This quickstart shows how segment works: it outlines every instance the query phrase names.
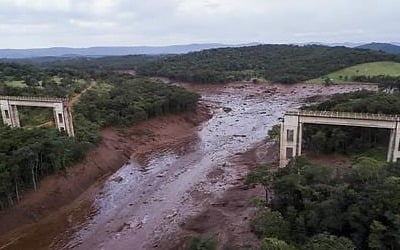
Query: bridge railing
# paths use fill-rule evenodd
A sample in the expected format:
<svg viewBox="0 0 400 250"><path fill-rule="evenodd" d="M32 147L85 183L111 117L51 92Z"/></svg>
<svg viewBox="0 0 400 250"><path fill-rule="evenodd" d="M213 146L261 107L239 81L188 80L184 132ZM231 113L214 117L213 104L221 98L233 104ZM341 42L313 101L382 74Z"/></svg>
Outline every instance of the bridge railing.
<svg viewBox="0 0 400 250"><path fill-rule="evenodd" d="M322 111L300 110L292 110L287 112L286 111L286 115L290 115L314 117L340 118L351 119L375 120L394 121L400 121L400 117L399 115L395 115L374 113L363 113L349 112L327 111Z"/></svg>
<svg viewBox="0 0 400 250"><path fill-rule="evenodd" d="M68 100L68 98L62 98L46 97L42 97L24 96L0 96L0 100L19 101L26 101L45 102L50 102L54 103L67 102Z"/></svg>

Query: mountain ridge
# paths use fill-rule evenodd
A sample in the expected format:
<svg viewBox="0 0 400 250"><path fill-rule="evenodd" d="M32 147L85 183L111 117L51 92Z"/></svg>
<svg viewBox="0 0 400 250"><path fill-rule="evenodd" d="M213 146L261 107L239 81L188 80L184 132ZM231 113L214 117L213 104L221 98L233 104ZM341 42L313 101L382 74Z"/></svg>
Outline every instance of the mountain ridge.
<svg viewBox="0 0 400 250"><path fill-rule="evenodd" d="M176 45L162 46L99 46L83 48L61 47L38 48L28 49L0 49L0 58L15 59L39 57L57 56L58 57L90 56L111 56L134 55L146 54L146 55L169 54L182 54L207 49L229 47L241 47L257 45L260 43L229 44L217 43L205 43L203 44L197 43L191 44Z"/></svg>
<svg viewBox="0 0 400 250"><path fill-rule="evenodd" d="M375 42L366 44L356 47L356 48L373 50L376 51L381 51L392 54L400 54L400 46L396 43L378 43Z"/></svg>

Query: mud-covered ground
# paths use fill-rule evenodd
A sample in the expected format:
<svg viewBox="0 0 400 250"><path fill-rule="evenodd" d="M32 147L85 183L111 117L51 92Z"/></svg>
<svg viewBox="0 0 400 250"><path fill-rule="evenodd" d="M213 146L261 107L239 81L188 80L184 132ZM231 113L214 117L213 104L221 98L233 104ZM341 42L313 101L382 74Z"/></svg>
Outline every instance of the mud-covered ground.
<svg viewBox="0 0 400 250"><path fill-rule="evenodd" d="M324 87L320 85L255 85L237 84L217 86L213 85L195 85L183 84L187 88L202 94L202 102L210 107L214 116L189 133L190 127L176 127L167 132L171 137L169 142L160 146L149 144L147 153L138 154L135 147L143 149L140 145L131 141L137 138L131 133L127 133L127 138L121 140L120 150L135 153L133 158L112 175L95 182L89 187L82 189L82 194L73 205L63 206L58 213L62 213L64 219L60 221L51 216L41 219L24 230L18 229L13 233L4 234L0 238L0 249L146 249L178 249L185 238L193 232L206 233L217 233L221 247L227 245L239 246L247 244L255 238L248 229L248 220L252 212L248 204L252 197L263 194L262 189L243 190L243 181L250 166L266 161L273 162L278 155L277 149L265 140L267 131L276 123L286 110L298 107L303 104L305 99L318 95L323 96L360 89L358 85ZM148 132L147 137L153 137L156 142L159 134ZM102 152L102 156L113 154L111 150ZM49 224L54 230L44 230ZM118 145L119 141L114 141L114 147ZM38 248L32 248L34 242Z"/></svg>

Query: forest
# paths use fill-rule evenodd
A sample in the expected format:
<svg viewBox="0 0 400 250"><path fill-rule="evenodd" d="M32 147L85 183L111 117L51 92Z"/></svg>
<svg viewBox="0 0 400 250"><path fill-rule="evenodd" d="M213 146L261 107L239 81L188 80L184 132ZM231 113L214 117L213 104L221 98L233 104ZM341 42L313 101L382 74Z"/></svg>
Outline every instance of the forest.
<svg viewBox="0 0 400 250"><path fill-rule="evenodd" d="M199 52L194 52L182 55L170 56L162 58L142 64L137 65L137 73L145 75L169 77L176 80L200 83L222 83L253 79L266 80L271 82L290 83L300 82L311 79L351 66L362 63L378 61L400 61L399 56L374 51L341 47L332 47L313 45L306 46L284 45L260 45L258 46L236 48L225 48L206 50Z"/></svg>
<svg viewBox="0 0 400 250"><path fill-rule="evenodd" d="M106 71L123 70L135 70L139 75L168 77L175 80L199 83L222 83L238 81L272 82L289 83L300 82L316 78L347 67L363 63L381 61L400 61L399 55L388 54L383 52L364 49L356 49L341 47L331 47L315 45L304 46L286 45L259 45L236 48L225 48L213 49L179 55L138 55L95 57L77 57L73 58L51 57L9 60L13 62L35 65L43 69L79 71L83 69L92 74Z"/></svg>
<svg viewBox="0 0 400 250"><path fill-rule="evenodd" d="M378 129L312 125L306 125L303 132L303 142L305 150L311 150L318 154L338 153L347 155L352 159L351 167L340 167L329 164L322 165L311 162L305 156L293 159L286 168L276 170L266 165L257 166L247 177L247 185L260 184L265 188L266 198L258 204L258 212L251 222L252 228L261 239L261 250L272 249L313 249L317 250L336 249L400 249L400 167L398 163L386 163L386 153L389 134L387 130ZM359 91L351 93L334 95L330 100L303 108L315 110L326 110L396 114L400 113L400 95L380 92ZM277 132L271 131L269 135L274 136Z"/></svg>
<svg viewBox="0 0 400 250"><path fill-rule="evenodd" d="M91 75L83 71L62 69L54 69L42 70L34 66L26 64L21 64L4 62L0 62L0 95L38 96L67 97L79 92L84 89L90 80Z"/></svg>
<svg viewBox="0 0 400 250"><path fill-rule="evenodd" d="M179 87L166 85L166 84L143 77L135 77L127 75L123 76L119 76L113 80L104 79L108 84L102 83L98 89L88 92L75 108L76 112L82 115L91 122L96 123L103 127L112 125L127 126L137 121L144 120L152 117L169 113L175 113L189 110L194 111L196 106L199 95L187 91Z"/></svg>
<svg viewBox="0 0 400 250"><path fill-rule="evenodd" d="M261 238L261 250L273 249L336 250L367 249L400 249L400 169L398 165L382 163L367 157L363 157L354 162L352 168L338 168L313 164L303 158L298 158L294 160L286 167L273 172L266 166L260 166L248 176L247 183L258 183L264 186L270 194L267 201L260 202L257 214L251 221L252 230Z"/></svg>
<svg viewBox="0 0 400 250"><path fill-rule="evenodd" d="M62 172L83 158L86 152L100 142L99 130L109 126L117 126L122 127L129 126L136 122L160 115L191 110L195 110L199 96L193 93L188 92L182 88L165 84L148 78L108 73L104 73L96 78L86 80L95 80L100 84L82 95L80 101L73 107L73 115L76 138L71 138L51 127L36 127L13 129L0 125L0 196L0 210L13 205L19 200L24 191L37 188L42 178L49 174ZM14 64L3 64L0 70L0 75L5 79L1 82L0 95L41 95L58 96L73 95L75 90L74 85L82 76L89 75L84 72L56 71L42 71L34 67ZM26 74L32 75L37 81L39 86L28 84L23 80ZM43 80L49 77L56 77L57 82L50 85L44 84ZM24 86L7 85L11 81L24 81ZM64 81L64 77L69 79Z"/></svg>
<svg viewBox="0 0 400 250"><path fill-rule="evenodd" d="M374 83L378 83L380 88L383 89L390 89L399 90L400 88L400 76L390 76L386 75L370 76L360 75L362 76L353 76L351 80L355 82L365 82L369 83L373 82Z"/></svg>

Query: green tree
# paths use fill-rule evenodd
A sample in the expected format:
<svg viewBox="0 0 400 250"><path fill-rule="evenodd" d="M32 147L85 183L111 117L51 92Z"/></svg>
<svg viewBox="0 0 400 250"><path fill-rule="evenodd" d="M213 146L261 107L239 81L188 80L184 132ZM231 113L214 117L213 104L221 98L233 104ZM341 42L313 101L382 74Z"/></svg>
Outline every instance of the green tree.
<svg viewBox="0 0 400 250"><path fill-rule="evenodd" d="M263 237L269 237L276 238L284 240L290 240L290 232L289 225L284 219L280 212L276 211L271 211L271 209L264 207L266 208L260 208L257 214L251 221L251 226L254 231Z"/></svg>
<svg viewBox="0 0 400 250"><path fill-rule="evenodd" d="M265 191L265 200L267 204L270 202L272 191L272 185L274 173L270 166L264 164L260 164L262 165L259 165L247 175L245 182L246 185L255 184L257 184L262 185Z"/></svg>
<svg viewBox="0 0 400 250"><path fill-rule="evenodd" d="M350 239L343 237L339 237L332 235L330 235L325 233L323 234L319 234L313 237L312 238L307 244L305 248L309 250L355 250L356 248Z"/></svg>
<svg viewBox="0 0 400 250"><path fill-rule="evenodd" d="M280 240L276 238L266 237L267 238L263 238L263 239L261 242L260 250L295 250L298 248L294 248L296 247L290 245L284 241Z"/></svg>

